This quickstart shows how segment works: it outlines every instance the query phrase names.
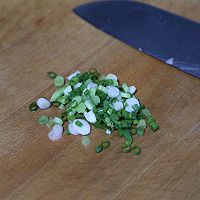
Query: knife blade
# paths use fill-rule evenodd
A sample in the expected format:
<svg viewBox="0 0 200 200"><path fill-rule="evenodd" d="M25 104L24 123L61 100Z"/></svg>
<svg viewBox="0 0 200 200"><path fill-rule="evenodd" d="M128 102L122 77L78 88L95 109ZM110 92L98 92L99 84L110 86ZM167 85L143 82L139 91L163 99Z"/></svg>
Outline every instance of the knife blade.
<svg viewBox="0 0 200 200"><path fill-rule="evenodd" d="M81 5L73 9L75 13L88 22L104 32L141 51L149 55L196 77L200 78L200 24L191 20L185 18L147 4L131 1L98 1Z"/></svg>

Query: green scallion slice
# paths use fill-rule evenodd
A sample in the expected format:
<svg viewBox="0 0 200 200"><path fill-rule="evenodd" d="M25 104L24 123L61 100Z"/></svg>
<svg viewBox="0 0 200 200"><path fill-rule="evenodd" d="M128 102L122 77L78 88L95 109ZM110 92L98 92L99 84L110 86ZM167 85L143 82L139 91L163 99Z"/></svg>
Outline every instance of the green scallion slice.
<svg viewBox="0 0 200 200"><path fill-rule="evenodd" d="M55 79L57 76L58 75L54 72L50 71L49 73L48 71L48 78L51 79Z"/></svg>
<svg viewBox="0 0 200 200"><path fill-rule="evenodd" d="M159 127L157 123L156 122L152 122L151 124L150 122L150 128L154 131L156 131Z"/></svg>
<svg viewBox="0 0 200 200"><path fill-rule="evenodd" d="M50 99L50 102L54 102L55 101L64 94L63 93L63 92L65 88L63 88L65 87L61 88L55 91L52 95Z"/></svg>
<svg viewBox="0 0 200 200"><path fill-rule="evenodd" d="M99 153L103 151L103 146L104 145L100 144L98 145L97 145L95 149L97 154L98 153Z"/></svg>
<svg viewBox="0 0 200 200"><path fill-rule="evenodd" d="M86 107L84 103L82 101L81 103L77 105L76 110L78 113L84 113L86 109Z"/></svg>
<svg viewBox="0 0 200 200"><path fill-rule="evenodd" d="M43 115L39 117L38 118L38 123L42 125L44 125L48 122L49 118L47 116Z"/></svg>
<svg viewBox="0 0 200 200"><path fill-rule="evenodd" d="M55 80L54 78L54 83L55 87L60 87L64 85L64 77L62 76L56 76Z"/></svg>
<svg viewBox="0 0 200 200"><path fill-rule="evenodd" d="M83 125L78 119L75 123L78 127L82 127Z"/></svg>
<svg viewBox="0 0 200 200"><path fill-rule="evenodd" d="M37 106L36 102L32 102L29 106L29 111L34 112L38 110L38 104Z"/></svg>
<svg viewBox="0 0 200 200"><path fill-rule="evenodd" d="M131 147L129 146L125 148L122 148L122 152L125 153L129 153L131 151Z"/></svg>
<svg viewBox="0 0 200 200"><path fill-rule="evenodd" d="M132 147L132 151L134 155L140 155L141 153L141 148L140 147L135 145L135 146Z"/></svg>
<svg viewBox="0 0 200 200"><path fill-rule="evenodd" d="M110 145L110 141L107 140L107 141L102 142L103 149L107 149Z"/></svg>
<svg viewBox="0 0 200 200"><path fill-rule="evenodd" d="M144 134L144 128L142 127L140 127L136 129L136 131L138 136L143 136Z"/></svg>

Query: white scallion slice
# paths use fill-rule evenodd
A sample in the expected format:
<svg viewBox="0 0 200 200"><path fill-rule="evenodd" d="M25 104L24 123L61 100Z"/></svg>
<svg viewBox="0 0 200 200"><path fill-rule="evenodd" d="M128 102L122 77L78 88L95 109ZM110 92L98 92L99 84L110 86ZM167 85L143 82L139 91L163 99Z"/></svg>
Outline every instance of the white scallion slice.
<svg viewBox="0 0 200 200"><path fill-rule="evenodd" d="M96 118L96 117L93 111L88 111L90 112L84 112L84 116L88 122L93 123L95 123L97 121Z"/></svg>
<svg viewBox="0 0 200 200"><path fill-rule="evenodd" d="M73 126L77 132L81 135L88 135L89 134L91 129L89 124L86 120L82 119L75 119L73 122ZM76 121L80 121L82 124L82 126L78 126L76 125Z"/></svg>
<svg viewBox="0 0 200 200"><path fill-rule="evenodd" d="M129 93L134 94L136 91L136 87L134 86L130 86L129 89Z"/></svg>
<svg viewBox="0 0 200 200"><path fill-rule="evenodd" d="M71 93L72 89L71 85L68 85L64 90L64 92L63 90L64 95L68 95L70 91Z"/></svg>
<svg viewBox="0 0 200 200"><path fill-rule="evenodd" d="M106 134L110 135L111 134L111 130L107 129L106 132Z"/></svg>
<svg viewBox="0 0 200 200"><path fill-rule="evenodd" d="M88 83L87 88L89 90L93 88L97 89L95 88L97 88L97 84L96 84L92 82L90 83Z"/></svg>
<svg viewBox="0 0 200 200"><path fill-rule="evenodd" d="M79 82L78 84L77 82L76 86L75 84L73 88L76 89L78 88L83 84Z"/></svg>
<svg viewBox="0 0 200 200"><path fill-rule="evenodd" d="M55 141L61 139L63 131L63 127L60 125L54 125L52 130L49 132L48 136L51 141Z"/></svg>
<svg viewBox="0 0 200 200"><path fill-rule="evenodd" d="M108 79L117 80L118 79L116 75L112 74L107 74L106 78L104 79Z"/></svg>
<svg viewBox="0 0 200 200"><path fill-rule="evenodd" d="M132 106L126 106L125 109L127 112L134 112L134 110Z"/></svg>
<svg viewBox="0 0 200 200"><path fill-rule="evenodd" d="M123 110L123 103L120 101L115 101L117 102L113 103L113 108L117 111L121 110L122 108Z"/></svg>
<svg viewBox="0 0 200 200"><path fill-rule="evenodd" d="M116 98L119 94L120 92L118 88L113 86L108 86L106 87L108 95L110 98Z"/></svg>
<svg viewBox="0 0 200 200"><path fill-rule="evenodd" d="M77 132L76 127L74 127L73 123L69 123L68 127L69 131L72 135L79 135L78 130Z"/></svg>
<svg viewBox="0 0 200 200"><path fill-rule="evenodd" d="M45 110L43 109L48 109L51 105L49 101L45 98L39 98L37 101L37 105L40 109Z"/></svg>
<svg viewBox="0 0 200 200"><path fill-rule="evenodd" d="M136 105L140 106L140 104L138 100L139 99L137 99L133 97L134 98L130 98L126 100L126 103L130 106Z"/></svg>
<svg viewBox="0 0 200 200"><path fill-rule="evenodd" d="M67 77L67 80L71 80L72 78L78 74L80 74L80 71L77 71L73 73Z"/></svg>

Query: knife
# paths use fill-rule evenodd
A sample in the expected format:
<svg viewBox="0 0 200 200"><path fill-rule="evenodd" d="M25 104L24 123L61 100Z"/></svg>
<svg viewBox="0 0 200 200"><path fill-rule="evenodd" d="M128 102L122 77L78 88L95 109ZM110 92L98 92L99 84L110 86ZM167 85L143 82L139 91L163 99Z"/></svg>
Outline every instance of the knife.
<svg viewBox="0 0 200 200"><path fill-rule="evenodd" d="M97 1L95 2L87 3L73 9L73 11L82 18L104 32L105 32L131 46L149 55L196 77L200 78L200 24L190 20L166 11L146 4L132 1Z"/></svg>

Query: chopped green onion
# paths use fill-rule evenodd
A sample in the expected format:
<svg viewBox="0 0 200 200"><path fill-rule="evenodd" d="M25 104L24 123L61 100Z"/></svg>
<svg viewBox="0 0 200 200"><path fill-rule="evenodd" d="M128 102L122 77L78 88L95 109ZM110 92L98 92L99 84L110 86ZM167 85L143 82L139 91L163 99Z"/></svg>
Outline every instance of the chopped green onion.
<svg viewBox="0 0 200 200"><path fill-rule="evenodd" d="M94 105L98 105L100 102L100 98L97 96L93 96L92 95L91 100Z"/></svg>
<svg viewBox="0 0 200 200"><path fill-rule="evenodd" d="M144 128L142 127L140 127L136 129L136 131L138 136L143 136L144 134Z"/></svg>
<svg viewBox="0 0 200 200"><path fill-rule="evenodd" d="M89 83L93 83L94 82L90 79L89 79L85 81L84 84L86 87L87 87Z"/></svg>
<svg viewBox="0 0 200 200"><path fill-rule="evenodd" d="M102 143L103 149L107 149L110 145L110 141L106 141Z"/></svg>
<svg viewBox="0 0 200 200"><path fill-rule="evenodd" d="M82 113L78 113L75 115L77 120L77 118L81 119L84 119L85 118L83 114Z"/></svg>
<svg viewBox="0 0 200 200"><path fill-rule="evenodd" d="M60 102L56 101L55 101L51 103L53 104L52 105L56 107L58 107L62 104Z"/></svg>
<svg viewBox="0 0 200 200"><path fill-rule="evenodd" d="M146 127L146 121L144 119L140 119L137 125L137 128L142 127L144 130Z"/></svg>
<svg viewBox="0 0 200 200"><path fill-rule="evenodd" d="M82 127L83 125L78 119L75 123L78 127Z"/></svg>
<svg viewBox="0 0 200 200"><path fill-rule="evenodd" d="M77 84L79 80L79 74L77 74L77 75L71 78L70 81L74 83L72 84Z"/></svg>
<svg viewBox="0 0 200 200"><path fill-rule="evenodd" d="M118 111L117 114L118 117L122 117L122 111Z"/></svg>
<svg viewBox="0 0 200 200"><path fill-rule="evenodd" d="M88 96L88 99L90 94L89 90L86 90L84 93L85 96Z"/></svg>
<svg viewBox="0 0 200 200"><path fill-rule="evenodd" d="M62 110L64 110L65 107L62 103L58 108Z"/></svg>
<svg viewBox="0 0 200 200"><path fill-rule="evenodd" d="M153 122L155 122L154 118L152 116L148 116L146 121L147 121L148 126L149 125Z"/></svg>
<svg viewBox="0 0 200 200"><path fill-rule="evenodd" d="M124 131L123 129L118 129L118 135L119 137L123 137Z"/></svg>
<svg viewBox="0 0 200 200"><path fill-rule="evenodd" d="M48 71L48 78L51 79L55 79L57 75L56 73L50 71L49 73Z"/></svg>
<svg viewBox="0 0 200 200"><path fill-rule="evenodd" d="M126 141L128 140L129 141L132 143L132 137L131 132L128 128L127 130L123 130L123 135Z"/></svg>
<svg viewBox="0 0 200 200"><path fill-rule="evenodd" d="M86 107L84 103L83 102L77 105L79 106L76 107L76 111L79 113L84 113L86 109Z"/></svg>
<svg viewBox="0 0 200 200"><path fill-rule="evenodd" d="M106 79L108 79L117 80L117 76L113 74L107 74Z"/></svg>
<svg viewBox="0 0 200 200"><path fill-rule="evenodd" d="M92 107L94 108L92 109L94 113L97 113L98 111L96 107Z"/></svg>
<svg viewBox="0 0 200 200"><path fill-rule="evenodd" d="M118 118L117 114L113 113L112 115L111 113L110 119L114 122L118 121L119 120L119 116ZM107 110L107 112L108 112L108 111Z"/></svg>
<svg viewBox="0 0 200 200"><path fill-rule="evenodd" d="M69 102L68 98L66 97L68 96L62 96L58 98L57 101L58 102L61 104L65 105L65 104Z"/></svg>
<svg viewBox="0 0 200 200"><path fill-rule="evenodd" d="M79 81L83 83L87 80L91 78L93 76L87 72L82 74L81 74L79 78Z"/></svg>
<svg viewBox="0 0 200 200"><path fill-rule="evenodd" d="M39 117L38 118L38 123L42 125L44 125L48 122L49 118L47 116L43 115Z"/></svg>
<svg viewBox="0 0 200 200"><path fill-rule="evenodd" d="M99 128L103 130L106 130L108 128L106 126L99 122L95 122L97 123L93 123L94 127Z"/></svg>
<svg viewBox="0 0 200 200"><path fill-rule="evenodd" d="M127 146L131 146L132 142L132 137L130 141L130 139L125 140L125 143L123 143Z"/></svg>
<svg viewBox="0 0 200 200"><path fill-rule="evenodd" d="M62 113L61 118L63 122L67 121L68 118L66 113Z"/></svg>
<svg viewBox="0 0 200 200"><path fill-rule="evenodd" d="M71 134L68 127L67 126L64 132L66 135L71 135Z"/></svg>
<svg viewBox="0 0 200 200"><path fill-rule="evenodd" d="M117 87L119 84L117 80L113 80L113 86Z"/></svg>
<svg viewBox="0 0 200 200"><path fill-rule="evenodd" d="M136 155L140 155L141 153L141 148L138 146L133 146L132 149L133 154Z"/></svg>
<svg viewBox="0 0 200 200"><path fill-rule="evenodd" d="M131 95L128 93L127 93L122 92L120 93L122 98L128 98L126 99L131 98Z"/></svg>
<svg viewBox="0 0 200 200"><path fill-rule="evenodd" d="M67 85L67 86L64 90L64 92L63 90L64 95L69 95L69 93L72 98L75 96L73 94L71 85Z"/></svg>
<svg viewBox="0 0 200 200"><path fill-rule="evenodd" d="M62 96L65 88L63 88L65 87L61 88L57 90L53 93L51 97L50 102L54 102L55 101L60 97Z"/></svg>
<svg viewBox="0 0 200 200"><path fill-rule="evenodd" d="M68 115L67 118L69 121L72 121L76 119L77 118L73 115Z"/></svg>
<svg viewBox="0 0 200 200"><path fill-rule="evenodd" d="M94 68L90 68L89 71L90 74L97 74L99 72Z"/></svg>
<svg viewBox="0 0 200 200"><path fill-rule="evenodd" d="M54 117L53 121L54 121L55 124L59 125L63 125L63 123L62 119L58 117Z"/></svg>
<svg viewBox="0 0 200 200"><path fill-rule="evenodd" d="M96 90L95 88L91 88L90 90L90 94L91 98L93 96L95 96Z"/></svg>
<svg viewBox="0 0 200 200"><path fill-rule="evenodd" d="M123 109L121 112L123 117L126 118L130 117L129 116L129 112L127 112L127 111Z"/></svg>
<svg viewBox="0 0 200 200"><path fill-rule="evenodd" d="M101 144L97 145L95 151L96 149L96 153L101 153L99 152L103 151L103 146L104 145Z"/></svg>
<svg viewBox="0 0 200 200"><path fill-rule="evenodd" d="M76 102L78 101L72 100L72 103L71 101L70 105L72 108L77 106L78 103Z"/></svg>
<svg viewBox="0 0 200 200"><path fill-rule="evenodd" d="M113 112L113 109L109 108L107 111L107 112L110 116Z"/></svg>
<svg viewBox="0 0 200 200"><path fill-rule="evenodd" d="M151 112L147 109L141 109L140 113L145 116L147 117L151 116Z"/></svg>
<svg viewBox="0 0 200 200"><path fill-rule="evenodd" d="M136 135L137 132L136 129L131 129L131 131L132 135Z"/></svg>
<svg viewBox="0 0 200 200"><path fill-rule="evenodd" d="M49 128L55 125L53 119L53 117L49 117L48 122L46 124L47 127Z"/></svg>
<svg viewBox="0 0 200 200"><path fill-rule="evenodd" d="M93 110L94 106L91 100L86 100L84 103L87 108L87 109L92 110Z"/></svg>
<svg viewBox="0 0 200 200"><path fill-rule="evenodd" d="M80 102L81 104L82 98L81 96L80 96L76 96L72 99L75 101L79 104Z"/></svg>
<svg viewBox="0 0 200 200"><path fill-rule="evenodd" d="M99 85L98 88L98 90L100 90L106 94L107 94L107 91L105 87L101 85Z"/></svg>
<svg viewBox="0 0 200 200"><path fill-rule="evenodd" d="M135 111L138 111L140 107L136 104L132 106Z"/></svg>
<svg viewBox="0 0 200 200"><path fill-rule="evenodd" d="M54 84L57 89L52 95L49 102L47 99L43 98L38 99L37 102L30 103L29 110L31 111L35 111L39 108L46 109L52 105L59 108L62 113L55 117L40 116L37 121L41 124L44 124L48 127L53 127L48 136L54 141L54 130L57 126L60 130L60 136L55 138L59 138L62 136L63 126L64 122L68 121L69 125L65 129L64 133L68 135L70 134L77 135L79 134L84 135L89 134L91 129L90 124L103 130L105 134L109 135L116 131L117 129L119 137L123 137L125 141L122 146L122 150L125 154L131 151L136 155L140 155L141 151L140 147L136 146L131 146L135 135L142 136L144 135L147 124L154 132L159 128L149 109L148 109L133 95L136 91L136 87L132 86L128 87L127 83L119 84L117 76L113 74L107 74L106 76L100 75L96 69L92 68L87 72L83 73L77 71L66 77L67 84L63 76L57 76L57 74L53 72L48 72L48 76L50 79L54 79ZM107 140L96 146L96 152L99 153L110 146L110 142ZM86 147L90 144L90 140L88 136L83 136L82 140L82 144Z"/></svg>
<svg viewBox="0 0 200 200"><path fill-rule="evenodd" d="M55 80L54 78L54 83L55 87L60 87L64 85L64 77L62 76L56 76Z"/></svg>
<svg viewBox="0 0 200 200"><path fill-rule="evenodd" d="M110 118L108 117L106 117L105 120L106 123L109 123L110 122Z"/></svg>
<svg viewBox="0 0 200 200"><path fill-rule="evenodd" d="M103 101L107 98L107 94L102 91L98 89L96 92L96 95L101 99L99 100Z"/></svg>
<svg viewBox="0 0 200 200"><path fill-rule="evenodd" d="M108 79L106 80L105 81L106 85L108 86L113 85L113 80L112 79Z"/></svg>
<svg viewBox="0 0 200 200"><path fill-rule="evenodd" d="M129 147L123 148L122 147L122 151L125 153L129 153L131 151L131 147L127 146Z"/></svg>
<svg viewBox="0 0 200 200"><path fill-rule="evenodd" d="M78 83L76 82L71 79L68 83L68 84L73 87Z"/></svg>
<svg viewBox="0 0 200 200"><path fill-rule="evenodd" d="M38 106L36 102L32 102L29 106L29 111L34 112L38 110Z"/></svg>
<svg viewBox="0 0 200 200"><path fill-rule="evenodd" d="M121 147L121 149L123 149L131 146L129 145L128 145L124 143L123 143Z"/></svg>
<svg viewBox="0 0 200 200"><path fill-rule="evenodd" d="M128 93L129 92L129 88L125 83L121 85L123 86L122 87L125 93Z"/></svg>
<svg viewBox="0 0 200 200"><path fill-rule="evenodd" d="M159 127L156 122L152 122L151 124L150 122L150 128L154 131L156 131Z"/></svg>

